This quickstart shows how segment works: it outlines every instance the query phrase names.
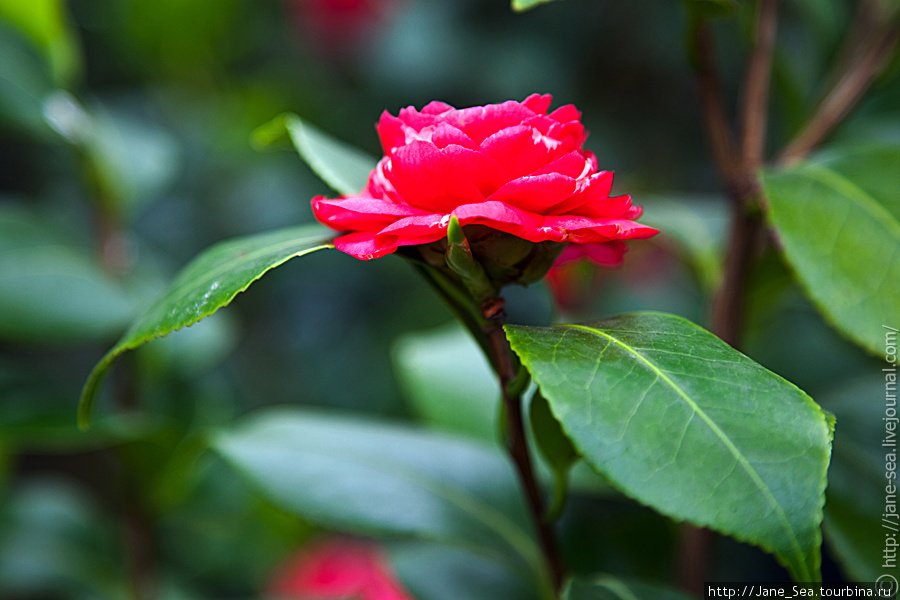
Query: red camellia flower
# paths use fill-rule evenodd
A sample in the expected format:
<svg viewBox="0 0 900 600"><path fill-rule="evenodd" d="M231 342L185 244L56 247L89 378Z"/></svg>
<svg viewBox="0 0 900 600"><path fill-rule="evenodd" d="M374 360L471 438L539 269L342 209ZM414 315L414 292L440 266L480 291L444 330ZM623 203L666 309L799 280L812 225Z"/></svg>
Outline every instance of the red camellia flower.
<svg viewBox="0 0 900 600"><path fill-rule="evenodd" d="M599 170L596 156L582 147L586 134L577 109L569 104L548 113L552 96L532 94L522 102L513 101L463 109L454 108L442 102L432 102L419 111L412 107L401 110L397 118L385 112L376 126L385 154L369 177L367 186L356 196L333 199L318 196L311 201L317 220L346 234L335 239L336 248L364 261L395 252L401 246L429 244L445 238L451 216L455 214L461 225L479 225L533 242L554 242L584 245L651 237L659 231L633 221L642 213L628 196L610 197L613 173Z"/></svg>
<svg viewBox="0 0 900 600"><path fill-rule="evenodd" d="M414 600L397 580L389 564L376 545L360 540L333 538L315 543L283 564L276 572L269 587L268 593L271 597L304 600L335 600L349 598L361 600Z"/></svg>

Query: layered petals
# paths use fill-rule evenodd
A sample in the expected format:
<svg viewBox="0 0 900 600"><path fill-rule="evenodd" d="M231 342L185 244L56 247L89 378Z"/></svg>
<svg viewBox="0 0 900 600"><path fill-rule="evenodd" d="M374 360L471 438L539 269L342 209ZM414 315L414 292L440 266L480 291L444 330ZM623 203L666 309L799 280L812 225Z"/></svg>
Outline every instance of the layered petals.
<svg viewBox="0 0 900 600"><path fill-rule="evenodd" d="M627 195L611 197L613 173L599 170L596 156L582 147L586 136L579 111L571 104L550 111L551 96L534 94L520 102L512 101L458 110L442 102L431 102L420 110L410 107L402 109L396 117L386 112L380 118L377 129L385 154L370 177L367 187L356 196L331 200L321 197L313 198L313 211L318 220L346 234L334 241L337 248L365 261L392 253L399 247L430 244L446 237L450 216L456 216L462 225L480 225L530 241L568 243L582 247L579 254L608 265L620 260L625 247L621 240L648 238L658 231L633 221L642 213Z"/></svg>

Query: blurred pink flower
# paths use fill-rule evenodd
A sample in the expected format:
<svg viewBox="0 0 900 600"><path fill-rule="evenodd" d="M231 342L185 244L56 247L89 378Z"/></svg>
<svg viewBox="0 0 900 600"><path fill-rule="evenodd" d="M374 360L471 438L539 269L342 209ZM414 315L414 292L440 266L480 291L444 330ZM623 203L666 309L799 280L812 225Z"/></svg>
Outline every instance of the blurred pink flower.
<svg viewBox="0 0 900 600"><path fill-rule="evenodd" d="M398 581L389 563L378 546L373 543L350 538L328 538L309 545L278 567L269 584L268 593L271 597L304 600L335 600L349 598L361 600L415 600Z"/></svg>

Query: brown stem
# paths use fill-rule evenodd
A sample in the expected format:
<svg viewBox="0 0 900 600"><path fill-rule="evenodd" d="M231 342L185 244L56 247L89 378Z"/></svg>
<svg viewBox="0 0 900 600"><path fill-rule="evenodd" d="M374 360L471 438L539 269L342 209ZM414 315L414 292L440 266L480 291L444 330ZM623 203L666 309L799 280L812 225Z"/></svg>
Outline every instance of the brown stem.
<svg viewBox="0 0 900 600"><path fill-rule="evenodd" d="M698 80L703 114L705 118L706 131L716 167L727 181L733 178L737 171L738 166L735 160L735 142L727 114L715 53L715 43L709 23L705 20L693 24L691 35L691 42L695 59L695 67Z"/></svg>
<svg viewBox="0 0 900 600"><path fill-rule="evenodd" d="M712 304L710 320L710 326L713 333L732 346L738 348L740 344L744 309L744 299L747 275L754 255L759 246L760 238L763 231L761 213L749 213L744 210L737 210L734 215L726 253L723 282Z"/></svg>
<svg viewBox="0 0 900 600"><path fill-rule="evenodd" d="M768 98L777 21L777 0L760 0L758 8L756 30L756 42L749 58L744 89L742 123L742 166L751 177L762 163L764 157L768 111Z"/></svg>
<svg viewBox="0 0 900 600"><path fill-rule="evenodd" d="M895 27L888 27L877 35L847 68L824 98L809 123L790 143L778 158L778 164L788 165L801 159L825 139L853 108L870 86L896 47L899 33Z"/></svg>
<svg viewBox="0 0 900 600"><path fill-rule="evenodd" d="M502 314L492 319L484 328L495 369L500 380L503 400L508 421L507 447L516 469L521 484L523 488L534 525L537 531L542 551L550 571L554 586L557 591L561 588L564 577L564 569L554 534L545 520L545 503L535 477L528 446L523 419L521 394L511 391L518 373L517 363L502 328Z"/></svg>

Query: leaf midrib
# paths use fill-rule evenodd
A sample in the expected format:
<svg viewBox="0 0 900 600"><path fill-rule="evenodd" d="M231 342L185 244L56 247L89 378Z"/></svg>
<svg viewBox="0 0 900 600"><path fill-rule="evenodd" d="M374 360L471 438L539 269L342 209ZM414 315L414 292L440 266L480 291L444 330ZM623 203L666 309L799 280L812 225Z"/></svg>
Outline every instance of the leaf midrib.
<svg viewBox="0 0 900 600"><path fill-rule="evenodd" d="M607 339L632 355L647 366L656 375L673 389L703 421L730 452L736 461L741 466L767 502L787 535L794 550L796 556L805 569L805 563L802 559L803 552L793 529L783 509L754 468L725 433L676 382L671 379L663 370L626 343L600 330L582 325L564 324L558 326L587 332Z"/></svg>

